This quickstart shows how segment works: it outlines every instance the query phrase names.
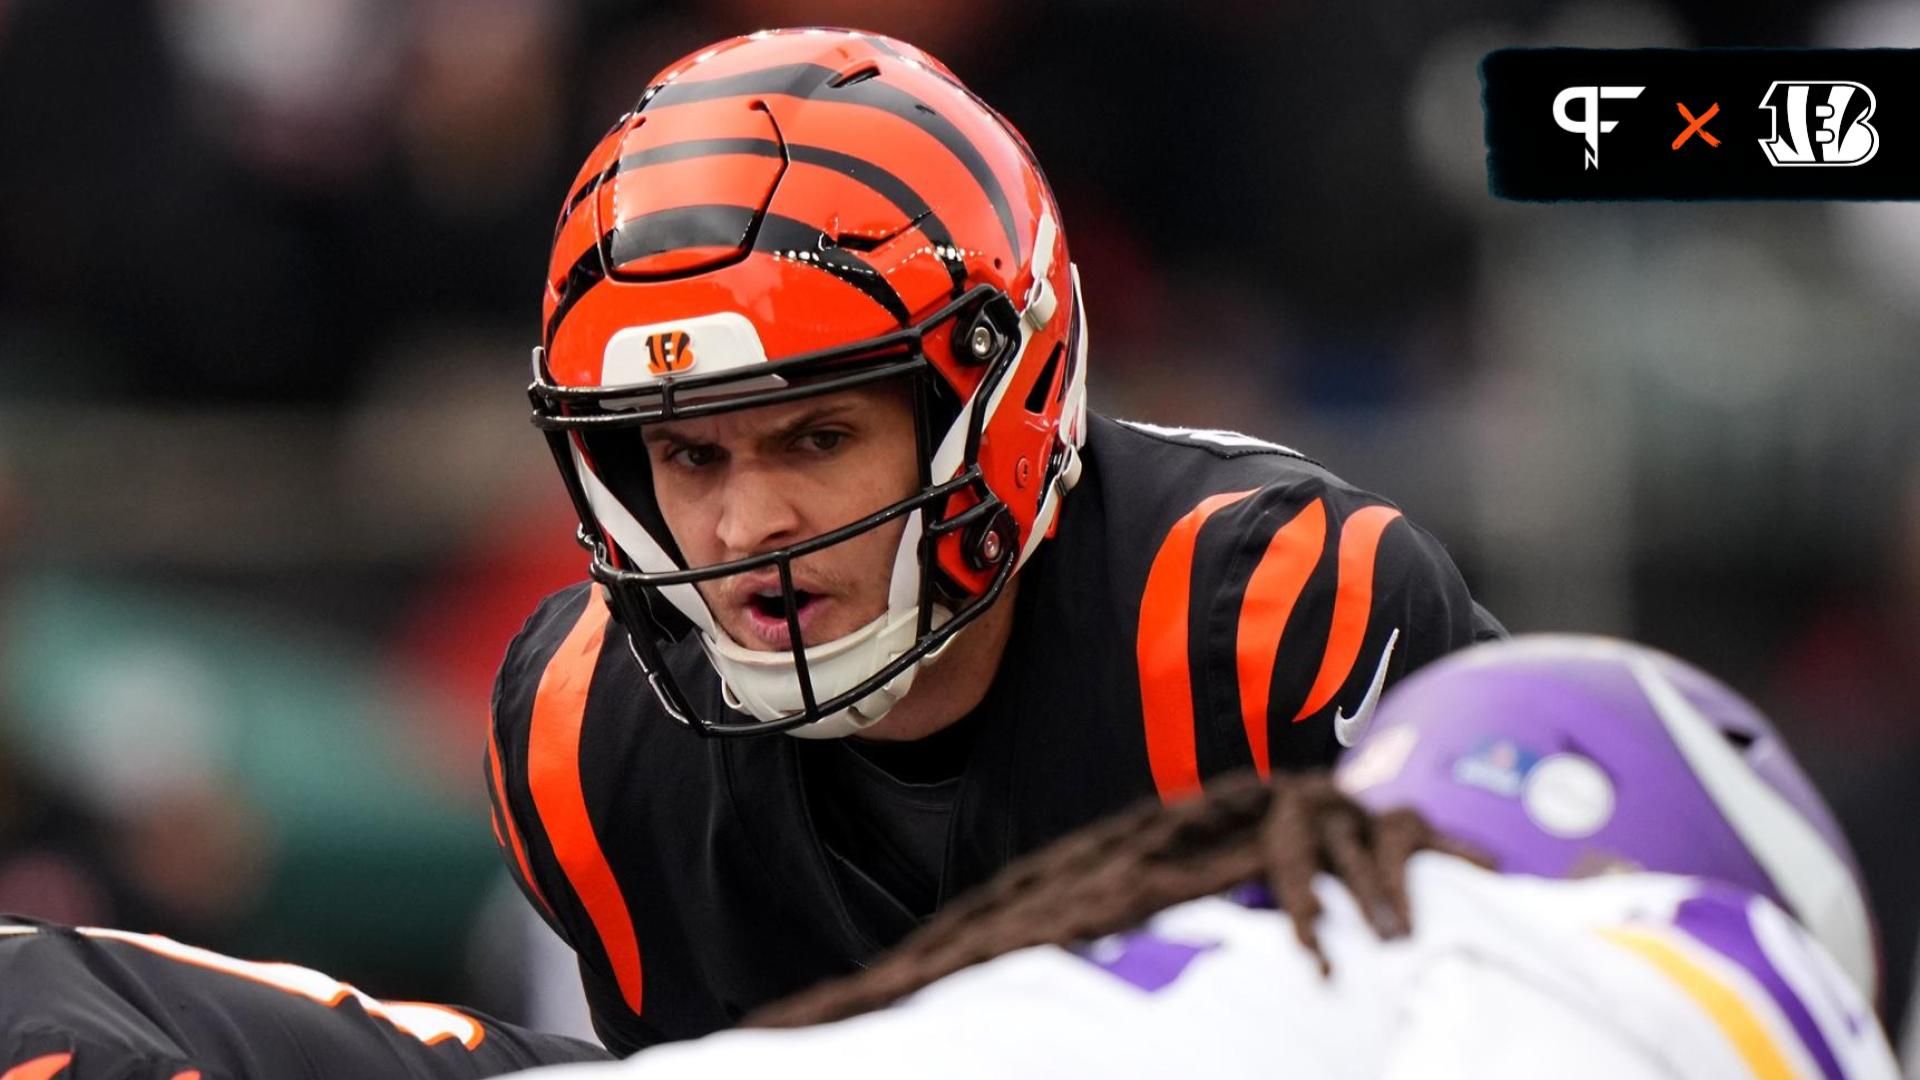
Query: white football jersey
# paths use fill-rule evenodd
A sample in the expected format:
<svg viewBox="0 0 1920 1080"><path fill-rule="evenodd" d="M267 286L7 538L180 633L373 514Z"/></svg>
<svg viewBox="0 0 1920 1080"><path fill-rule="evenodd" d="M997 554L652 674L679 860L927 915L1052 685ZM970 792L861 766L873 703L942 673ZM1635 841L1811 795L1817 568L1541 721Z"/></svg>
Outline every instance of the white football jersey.
<svg viewBox="0 0 1920 1080"><path fill-rule="evenodd" d="M1415 932L1399 942L1378 941L1343 888L1329 878L1316 885L1327 910L1318 929L1334 974L1324 979L1284 916L1250 898L1210 897L1169 908L1142 928L1076 949L1026 949L947 977L889 1010L797 1031L732 1031L646 1051L624 1062L543 1070L545 1080L649 1080L656 1077L921 1078L1085 1077L1200 1078L1720 1078L1894 1079L1898 1073L1887 1041L1860 995L1812 938L1768 900L1693 879L1643 873L1567 882L1498 875L1445 855L1421 854L1408 867Z"/></svg>

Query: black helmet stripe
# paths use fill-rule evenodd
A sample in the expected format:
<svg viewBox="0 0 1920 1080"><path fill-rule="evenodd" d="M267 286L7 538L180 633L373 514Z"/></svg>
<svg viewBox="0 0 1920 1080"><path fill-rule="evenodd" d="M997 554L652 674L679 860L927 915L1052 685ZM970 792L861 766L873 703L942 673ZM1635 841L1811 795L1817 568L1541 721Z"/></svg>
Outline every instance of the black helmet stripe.
<svg viewBox="0 0 1920 1080"><path fill-rule="evenodd" d="M744 259L752 250L746 242L754 237L756 219L764 216L751 207L719 204L678 207L636 217L602 234L597 242L578 255L559 287L559 295L546 325L544 339L550 347L560 325L573 306L599 282L611 276L617 280L636 281L659 280L683 276L684 270L657 274L641 272L609 273L609 269L641 258L692 247L725 247L738 253L729 263Z"/></svg>
<svg viewBox="0 0 1920 1080"><path fill-rule="evenodd" d="M788 149L791 160L841 172L885 198L910 219L938 249L946 249L939 257L952 282L952 297L956 298L964 291L966 280L964 264L954 249L956 245L951 233L935 212L912 187L895 175L861 158L830 149L808 145L790 144Z"/></svg>
<svg viewBox="0 0 1920 1080"><path fill-rule="evenodd" d="M615 280L638 281L659 280L684 276L687 271L677 269L668 272L624 271L619 268L643 259L691 248L712 247L725 248L738 254L727 262L737 262L751 249L755 220L762 215L755 207L724 204L709 204L669 208L619 222L602 237L601 246L605 250L607 275Z"/></svg>
<svg viewBox="0 0 1920 1080"><path fill-rule="evenodd" d="M820 228L792 218L769 214L764 217L760 250L778 257L802 256L806 264L825 271L855 287L879 304L903 327L911 323L911 313L898 293L880 272L855 253L839 247Z"/></svg>
<svg viewBox="0 0 1920 1080"><path fill-rule="evenodd" d="M858 34L862 41L891 56L904 59L903 54L895 48L891 41L882 35L876 34Z"/></svg>
<svg viewBox="0 0 1920 1080"><path fill-rule="evenodd" d="M645 110L738 96L774 94L809 99L837 100L878 109L910 122L941 143L970 174L996 212L1011 251L1019 260L1022 250L1007 195L986 160L959 128L921 101L880 79L866 79L834 88L828 85L839 73L819 64L780 65L713 79L665 83L649 90L638 109Z"/></svg>
<svg viewBox="0 0 1920 1080"><path fill-rule="evenodd" d="M751 138L713 138L670 143L625 155L585 183L569 197L560 217L561 228L583 201L603 184L620 174L647 166L693 159L713 155L731 154L780 158L780 144L774 140Z"/></svg>
<svg viewBox="0 0 1920 1080"><path fill-rule="evenodd" d="M839 278L871 298L902 325L910 323L911 314L899 294L880 272L854 253L832 245L820 228L785 216L760 213L746 206L706 205L670 209L634 218L610 231L577 258L561 284L560 294L546 328L545 339L550 346L563 318L594 285L610 276L616 280L641 281L678 276L627 272L608 274L608 261L617 266L654 255L695 247L722 247L739 249L741 259L756 251L805 263Z"/></svg>
<svg viewBox="0 0 1920 1080"><path fill-rule="evenodd" d="M951 295L957 297L965 288L965 269L950 231L917 191L899 177L866 160L828 148L790 143L786 148L790 160L840 172L883 197L917 225L935 247L954 287ZM782 146L774 140L749 138L723 138L675 142L628 154L600 174L572 197L560 221L561 228L579 203L597 187L617 175L652 165L689 160L709 155L734 154L779 158Z"/></svg>

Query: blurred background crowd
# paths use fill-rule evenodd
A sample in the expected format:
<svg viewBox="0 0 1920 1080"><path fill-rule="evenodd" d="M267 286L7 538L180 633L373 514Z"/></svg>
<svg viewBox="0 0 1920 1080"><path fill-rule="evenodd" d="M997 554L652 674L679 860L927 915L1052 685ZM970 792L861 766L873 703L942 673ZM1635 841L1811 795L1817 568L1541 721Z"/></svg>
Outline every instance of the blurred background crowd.
<svg viewBox="0 0 1920 1080"><path fill-rule="evenodd" d="M1920 6L1868 3L1294 2L1179 4L1157 0L702 0L0 0L0 908L167 932L218 948L315 964L387 997L450 997L529 1019L535 937L494 863L478 771L493 665L537 597L583 575L568 506L523 396L552 219L580 157L660 67L712 40L769 25L820 23L881 29L929 48L1023 129L1052 178L1086 284L1095 407L1121 416L1245 431L1296 446L1401 505L1446 540L1477 594L1515 630L1578 629L1630 635L1693 659L1749 693L1775 716L1845 820L1877 899L1895 1023L1908 998L1920 922L1920 721L1920 211L1897 204L1500 205L1485 193L1476 60L1502 44L1920 46Z"/></svg>

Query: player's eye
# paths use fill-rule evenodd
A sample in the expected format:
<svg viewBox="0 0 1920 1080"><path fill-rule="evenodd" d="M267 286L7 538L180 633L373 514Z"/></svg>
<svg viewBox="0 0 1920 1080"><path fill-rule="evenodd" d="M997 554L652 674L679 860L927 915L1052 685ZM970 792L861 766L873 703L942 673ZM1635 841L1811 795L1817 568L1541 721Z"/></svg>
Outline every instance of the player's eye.
<svg viewBox="0 0 1920 1080"><path fill-rule="evenodd" d="M804 451L823 454L832 452L840 448L850 436L847 431L831 428L818 428L801 433L795 440L796 447Z"/></svg>
<svg viewBox="0 0 1920 1080"><path fill-rule="evenodd" d="M716 464L722 460L723 452L719 446L712 444L683 443L673 445L668 448L663 459L667 464L686 469L698 469Z"/></svg>

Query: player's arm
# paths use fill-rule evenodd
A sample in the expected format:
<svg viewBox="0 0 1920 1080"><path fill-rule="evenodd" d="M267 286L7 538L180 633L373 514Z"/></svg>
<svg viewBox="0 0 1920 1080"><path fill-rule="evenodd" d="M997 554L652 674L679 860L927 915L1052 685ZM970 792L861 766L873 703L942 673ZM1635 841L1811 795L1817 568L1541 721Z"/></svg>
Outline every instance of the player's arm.
<svg viewBox="0 0 1920 1080"><path fill-rule="evenodd" d="M1279 646L1299 650L1276 665L1275 693L1269 703L1270 763L1275 768L1321 767L1362 735L1383 690L1434 659L1495 633L1499 626L1474 602L1456 566L1440 541L1394 506L1356 491L1331 489L1326 494L1327 526L1322 554L1306 587L1298 640Z"/></svg>
<svg viewBox="0 0 1920 1080"><path fill-rule="evenodd" d="M616 981L600 971L583 956L579 964L582 986L594 1030L601 1043L617 1056L625 1057L647 1048L669 1041L673 1038L627 1007Z"/></svg>
<svg viewBox="0 0 1920 1080"><path fill-rule="evenodd" d="M1190 686L1194 748L1156 746L1155 778L1163 796L1178 794L1196 778L1251 764L1262 771L1324 768L1362 731L1382 690L1435 657L1501 631L1473 601L1457 568L1440 542L1391 504L1318 473L1252 491L1213 497L1210 514L1193 526L1191 566L1172 565L1164 544L1142 613L1143 633L1141 659L1142 688L1150 729L1178 734L1186 703L1175 699ZM1187 629L1200 642L1169 640L1158 627L1181 625L1155 610L1155 599L1180 589L1191 598ZM1183 752L1194 764L1195 773L1181 777ZM1187 680L1179 679L1189 661L1196 666Z"/></svg>
<svg viewBox="0 0 1920 1080"><path fill-rule="evenodd" d="M571 589L545 599L511 643L496 678L491 705L490 725L482 763L483 781L488 795L492 832L504 864L517 887L549 926L574 949L580 948L566 905L557 905L548 897L556 890L565 891L564 874L557 873L531 793L528 759L532 720L541 682L556 652L564 645L565 628L588 603L584 590Z"/></svg>
<svg viewBox="0 0 1920 1080"><path fill-rule="evenodd" d="M659 1039L628 1006L603 952L598 933L561 865L532 791L537 782L532 764L534 713L541 708L542 685L556 678L583 683L590 678L592 658L567 655L585 651L578 632L597 617L597 600L585 586L565 590L544 600L509 646L496 681L483 768L494 838L508 872L529 903L579 958L584 987L597 1033L614 1052L626 1055ZM571 662L586 670L554 673Z"/></svg>
<svg viewBox="0 0 1920 1080"><path fill-rule="evenodd" d="M1737 1050L1739 1062L1754 1075L1820 1075L1858 1080L1894 1080L1900 1072L1888 1040L1860 989L1814 935L1768 899L1708 884L1677 906L1669 920L1645 919L1597 930L1610 949L1631 957L1634 972L1651 986L1635 995L1674 1029L1664 1043L1704 1054L1708 1048ZM1718 1072L1734 1076L1737 1064L1730 1062ZM1689 1062L1689 1073L1704 1074L1705 1066Z"/></svg>
<svg viewBox="0 0 1920 1080"><path fill-rule="evenodd" d="M578 772L587 695L609 623L604 601L583 584L545 599L509 647L496 684L484 772L492 810L494 835L505 865L525 897L577 956L595 1030L609 1049L624 1056L668 1037L638 1012L644 1002L638 945L624 903L607 906L605 898L619 894L595 834L608 826L592 819ZM584 872L587 887L600 889L598 918L576 878Z"/></svg>
<svg viewBox="0 0 1920 1080"><path fill-rule="evenodd" d="M243 960L154 935L108 929L17 923L0 930L0 985L37 987L33 992L0 994L0 1080L58 1080L92 1076L181 1078L318 1075L403 1076L426 1080L467 1080L549 1064L607 1060L606 1051L578 1040L534 1032L456 1008L425 1003L378 1000L321 972L291 964Z"/></svg>

